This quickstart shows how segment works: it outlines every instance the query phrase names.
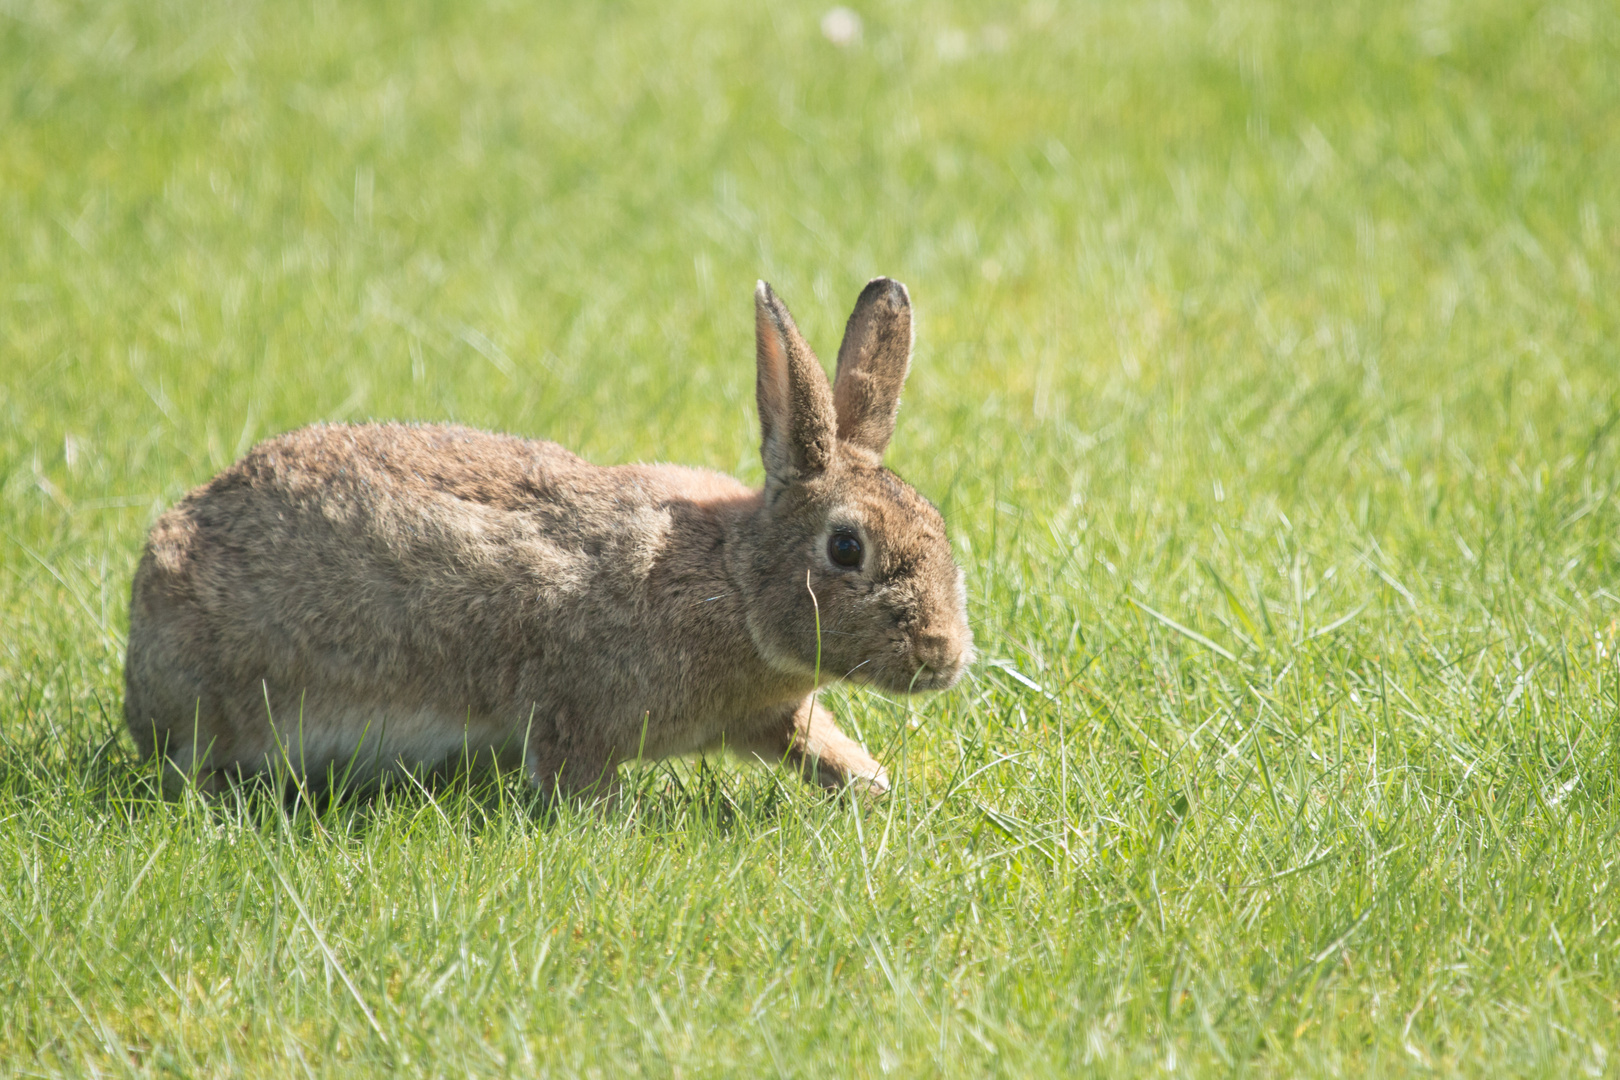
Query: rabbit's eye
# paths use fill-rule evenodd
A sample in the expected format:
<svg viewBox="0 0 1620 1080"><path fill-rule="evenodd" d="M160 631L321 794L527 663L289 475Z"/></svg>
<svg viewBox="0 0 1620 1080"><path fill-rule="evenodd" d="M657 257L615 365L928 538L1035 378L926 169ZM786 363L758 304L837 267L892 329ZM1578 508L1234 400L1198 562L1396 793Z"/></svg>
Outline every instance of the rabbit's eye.
<svg viewBox="0 0 1620 1080"><path fill-rule="evenodd" d="M827 552L829 558L834 564L845 567L859 567L862 557L862 545L857 537L849 533L840 532L834 534L829 538Z"/></svg>

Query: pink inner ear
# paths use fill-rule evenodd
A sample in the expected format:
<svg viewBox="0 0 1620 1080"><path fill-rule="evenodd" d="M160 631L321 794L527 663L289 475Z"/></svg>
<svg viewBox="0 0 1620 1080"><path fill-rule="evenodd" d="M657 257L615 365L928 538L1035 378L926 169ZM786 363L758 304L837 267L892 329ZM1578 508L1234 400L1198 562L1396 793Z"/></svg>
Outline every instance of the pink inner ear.
<svg viewBox="0 0 1620 1080"><path fill-rule="evenodd" d="M762 412L768 411L770 415L761 417L761 424L774 425L785 417L787 405L787 359L781 335L766 312L760 311L757 322L758 394Z"/></svg>

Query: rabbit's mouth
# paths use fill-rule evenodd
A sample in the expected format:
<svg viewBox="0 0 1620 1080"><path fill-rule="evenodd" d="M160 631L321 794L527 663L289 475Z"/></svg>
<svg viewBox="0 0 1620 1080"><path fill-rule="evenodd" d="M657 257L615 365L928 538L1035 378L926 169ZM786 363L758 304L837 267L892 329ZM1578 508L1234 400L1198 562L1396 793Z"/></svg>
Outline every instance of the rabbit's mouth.
<svg viewBox="0 0 1620 1080"><path fill-rule="evenodd" d="M966 667L966 662L936 667L913 660L909 662L874 663L874 658L869 657L846 672L843 678L858 684L865 684L896 693L921 693L947 689L957 682Z"/></svg>
<svg viewBox="0 0 1620 1080"><path fill-rule="evenodd" d="M973 658L971 643L962 639L966 636L953 630L937 630L930 628L913 638L910 659L911 671L907 673L908 688L917 691L933 691L947 689L956 683Z"/></svg>
<svg viewBox="0 0 1620 1080"><path fill-rule="evenodd" d="M948 689L958 681L971 659L971 654L965 651L945 656L930 656L925 660L913 653L909 660L896 665L884 673L880 680L889 690L905 693L931 692Z"/></svg>
<svg viewBox="0 0 1620 1080"><path fill-rule="evenodd" d="M925 665L919 669L909 688L918 691L936 691L950 688L958 681L966 665L959 663L949 667L936 668Z"/></svg>

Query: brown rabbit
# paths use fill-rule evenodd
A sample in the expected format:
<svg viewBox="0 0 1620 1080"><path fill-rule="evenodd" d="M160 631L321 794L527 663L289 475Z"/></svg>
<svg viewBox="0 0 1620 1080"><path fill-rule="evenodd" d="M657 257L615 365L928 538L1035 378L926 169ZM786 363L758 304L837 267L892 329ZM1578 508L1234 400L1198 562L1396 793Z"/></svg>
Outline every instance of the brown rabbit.
<svg viewBox="0 0 1620 1080"><path fill-rule="evenodd" d="M134 579L126 676L126 721L142 755L164 754L168 787L189 776L211 791L232 777L283 767L316 780L372 781L402 768L442 768L468 760L518 767L551 795L612 791L616 764L721 748L790 766L822 786L888 789L885 769L841 731L812 691L842 676L897 692L950 687L973 657L962 583L938 511L880 463L892 433L913 339L909 298L902 284L879 277L863 289L847 327L832 387L785 307L763 281L756 287L757 386L766 486L757 492L722 474L674 465L593 466L554 444L448 426L318 425L266 440L156 521Z"/></svg>

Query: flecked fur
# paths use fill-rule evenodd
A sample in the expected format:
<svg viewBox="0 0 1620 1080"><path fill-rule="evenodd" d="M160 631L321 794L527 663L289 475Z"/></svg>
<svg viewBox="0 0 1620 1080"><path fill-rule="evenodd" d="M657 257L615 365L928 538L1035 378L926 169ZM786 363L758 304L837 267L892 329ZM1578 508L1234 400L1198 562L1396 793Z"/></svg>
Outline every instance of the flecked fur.
<svg viewBox="0 0 1620 1080"><path fill-rule="evenodd" d="M189 777L211 791L232 777L280 767L308 777L371 781L402 768L444 769L467 759L523 768L547 792L611 791L616 764L723 747L793 768L823 786L887 789L887 773L814 700L819 636L821 681L846 677L898 692L951 686L972 656L961 581L937 510L881 464L911 353L911 310L904 286L878 278L859 297L831 387L784 306L763 282L756 292L758 388L767 486L756 492L721 474L673 465L593 466L555 444L449 426L317 425L265 440L155 523L134 580L126 674L126 721L142 755L163 754L171 783ZM837 567L826 553L832 531L854 532L865 548L859 568Z"/></svg>

